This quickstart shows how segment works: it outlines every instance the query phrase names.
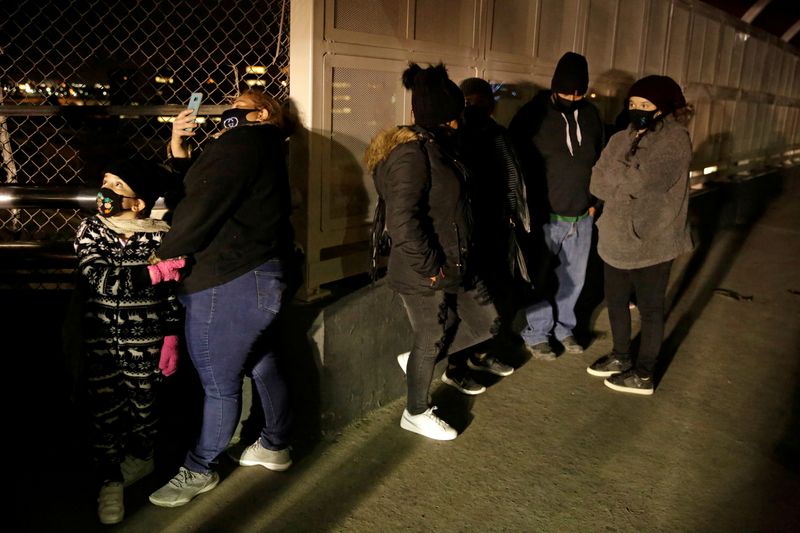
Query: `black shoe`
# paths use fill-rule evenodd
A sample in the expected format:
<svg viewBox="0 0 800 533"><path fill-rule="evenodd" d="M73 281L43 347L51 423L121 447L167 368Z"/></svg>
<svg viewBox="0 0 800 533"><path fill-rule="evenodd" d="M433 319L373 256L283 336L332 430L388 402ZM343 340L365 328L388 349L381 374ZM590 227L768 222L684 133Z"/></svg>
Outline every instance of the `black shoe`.
<svg viewBox="0 0 800 533"><path fill-rule="evenodd" d="M574 336L570 335L560 341L560 342L564 348L565 352L572 354L580 354L584 352L583 348L576 340Z"/></svg>
<svg viewBox="0 0 800 533"><path fill-rule="evenodd" d="M557 356L552 350L548 342L542 342L534 345L525 345L526 349L531 355L534 359L546 361L552 361L556 360Z"/></svg>
<svg viewBox="0 0 800 533"><path fill-rule="evenodd" d="M505 377L513 374L514 368L500 361L492 355L484 354L480 356L477 354L468 358L467 363L468 367L473 370L487 372L498 376Z"/></svg>
<svg viewBox="0 0 800 533"><path fill-rule="evenodd" d="M441 378L442 382L454 387L461 392L468 395L477 395L486 391L486 387L476 382L465 373L451 371L448 369L443 374Z"/></svg>
<svg viewBox="0 0 800 533"><path fill-rule="evenodd" d="M617 391L641 395L652 395L654 392L654 386L652 377L644 377L639 375L636 371L631 369L625 372L613 375L607 378L604 382L607 387Z"/></svg>
<svg viewBox="0 0 800 533"><path fill-rule="evenodd" d="M601 357L586 369L589 374L600 377L608 377L629 370L632 365L628 358L620 358L616 353L612 352L611 354Z"/></svg>

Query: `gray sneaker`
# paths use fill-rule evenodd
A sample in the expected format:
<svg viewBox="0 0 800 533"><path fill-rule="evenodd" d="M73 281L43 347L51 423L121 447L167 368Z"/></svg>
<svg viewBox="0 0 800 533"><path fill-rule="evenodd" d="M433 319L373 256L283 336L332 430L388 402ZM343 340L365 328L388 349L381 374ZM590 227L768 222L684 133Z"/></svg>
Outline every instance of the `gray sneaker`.
<svg viewBox="0 0 800 533"><path fill-rule="evenodd" d="M548 342L542 342L534 345L526 345L526 349L531 355L534 359L546 361L552 361L556 360L557 356L552 350Z"/></svg>
<svg viewBox="0 0 800 533"><path fill-rule="evenodd" d="M580 354L584 352L583 348L577 341L574 336L570 335L560 341L560 342L564 348L565 352L572 354Z"/></svg>
<svg viewBox="0 0 800 533"><path fill-rule="evenodd" d="M260 439L258 439L243 452L239 460L240 466L254 466L258 465L274 471L285 471L291 466L292 462L288 447L280 450L270 450L263 447L260 443Z"/></svg>
<svg viewBox="0 0 800 533"><path fill-rule="evenodd" d="M216 487L220 480L219 475L215 472L204 474L191 471L184 467L180 467L178 474L170 480L167 484L150 495L148 500L155 505L163 507L176 507L184 505L198 495L210 491Z"/></svg>

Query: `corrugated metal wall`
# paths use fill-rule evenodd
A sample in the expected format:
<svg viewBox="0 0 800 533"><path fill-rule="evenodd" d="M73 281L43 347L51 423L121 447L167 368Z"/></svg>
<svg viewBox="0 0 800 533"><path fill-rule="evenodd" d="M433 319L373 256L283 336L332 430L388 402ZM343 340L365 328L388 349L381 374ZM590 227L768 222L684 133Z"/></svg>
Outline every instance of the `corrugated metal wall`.
<svg viewBox="0 0 800 533"><path fill-rule="evenodd" d="M700 2L676 0L292 0L290 93L308 129L308 136L294 144L294 178L304 200L298 224L308 256L307 296L315 297L321 284L365 271L367 263L364 247L375 197L371 181L360 161L367 143L381 129L410 121L410 101L398 78L408 62L433 63L443 61L456 81L472 76L480 76L498 85L497 121L507 123L517 109L540 88L548 87L555 64L564 51L573 50L588 56L590 71L590 95L610 124L622 107L625 93L632 82L646 74L666 74L678 80L697 112L691 126L695 155L693 166L695 180L718 178L775 163L800 144L800 73L798 52L776 39Z"/></svg>

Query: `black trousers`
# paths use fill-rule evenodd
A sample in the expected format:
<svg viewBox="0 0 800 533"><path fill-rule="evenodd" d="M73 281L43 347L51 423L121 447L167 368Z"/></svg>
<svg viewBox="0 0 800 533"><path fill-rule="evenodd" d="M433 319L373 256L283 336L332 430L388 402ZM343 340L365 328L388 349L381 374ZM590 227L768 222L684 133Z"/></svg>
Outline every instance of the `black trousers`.
<svg viewBox="0 0 800 533"><path fill-rule="evenodd" d="M665 316L665 298L672 260L643 268L627 270L618 269L607 264L604 268L604 287L612 333L614 352L621 358L630 358L631 330L630 297L634 293L641 320L641 341L634 367L641 376L652 376L654 372L663 339Z"/></svg>
<svg viewBox="0 0 800 533"><path fill-rule="evenodd" d="M453 354L490 339L497 331L497 313L485 290L459 288L456 293L447 293L439 291L426 295L401 295L414 335L414 342L407 365L407 409L411 415L421 414L428 409L428 395L437 359L445 354Z"/></svg>

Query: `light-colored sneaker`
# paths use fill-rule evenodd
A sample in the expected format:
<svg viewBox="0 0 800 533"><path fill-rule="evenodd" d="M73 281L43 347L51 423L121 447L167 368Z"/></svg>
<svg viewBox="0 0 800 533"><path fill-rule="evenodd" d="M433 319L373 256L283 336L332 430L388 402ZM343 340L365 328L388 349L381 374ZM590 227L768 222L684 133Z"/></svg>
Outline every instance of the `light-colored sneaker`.
<svg viewBox="0 0 800 533"><path fill-rule="evenodd" d="M98 502L98 516L101 523L106 525L117 524L123 520L124 516L123 485L119 482L111 482L103 485L99 491Z"/></svg>
<svg viewBox="0 0 800 533"><path fill-rule="evenodd" d="M176 475L165 485L150 495L148 500L155 505L163 507L176 507L184 505L196 496L214 489L220 481L219 475L215 472L204 474L191 471L184 467L181 467Z"/></svg>
<svg viewBox="0 0 800 533"><path fill-rule="evenodd" d="M154 471L154 461L152 457L148 459L141 459L131 456L126 456L120 466L124 481L124 487L128 487L144 477L150 474Z"/></svg>
<svg viewBox="0 0 800 533"><path fill-rule="evenodd" d="M399 365L404 373L407 373L407 366L410 355L410 352L406 352L399 354L397 357L397 361Z"/></svg>
<svg viewBox="0 0 800 533"><path fill-rule="evenodd" d="M288 447L280 450L270 450L263 447L260 443L260 438L251 445L246 448L239 458L239 464L242 466L254 466L258 465L274 471L285 471L291 466L292 461Z"/></svg>
<svg viewBox="0 0 800 533"><path fill-rule="evenodd" d="M418 415L412 415L405 409L403 413L400 424L401 428L424 436L436 440L454 440L457 436L457 431L443 420L434 414L435 406Z"/></svg>

